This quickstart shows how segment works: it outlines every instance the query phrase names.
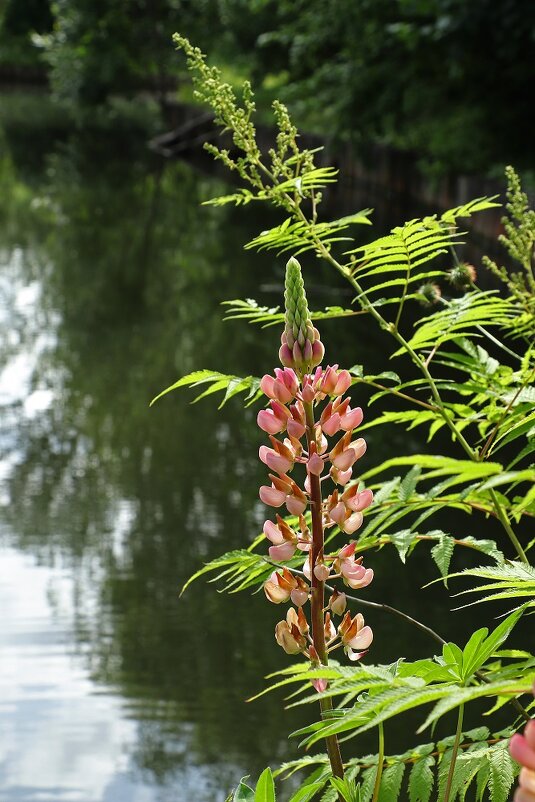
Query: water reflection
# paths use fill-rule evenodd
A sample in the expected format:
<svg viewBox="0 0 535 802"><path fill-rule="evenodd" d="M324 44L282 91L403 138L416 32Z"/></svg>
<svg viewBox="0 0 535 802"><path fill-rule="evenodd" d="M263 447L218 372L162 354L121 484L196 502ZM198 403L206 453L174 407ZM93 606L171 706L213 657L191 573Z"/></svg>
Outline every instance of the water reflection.
<svg viewBox="0 0 535 802"><path fill-rule="evenodd" d="M151 162L140 141L137 157L110 159L74 139L56 144L37 173L26 182L5 149L2 166L1 319L2 349L0 441L2 460L2 594L10 600L12 626L18 631L31 621L14 677L3 657L3 684L13 684L9 723L12 734L0 785L12 799L22 800L217 799L243 772L256 771L288 750L277 710L267 703L247 710L242 701L259 687L261 673L280 664L269 638L256 639L249 616L270 632L272 613L258 597L241 606L215 597L203 587L177 602L177 588L202 560L226 548L237 547L258 532L259 512L255 488L261 476L251 446L257 439L252 412L243 414L237 406L216 417L210 405L187 406L184 399L168 399L149 412L148 399L171 379L203 364L249 373L261 356L252 336L235 339L235 331L221 324L219 303L232 276L233 291L249 293L255 282L239 245L248 235L226 223L227 212L208 210L199 224L199 200L220 190L181 164L165 170ZM42 589L49 581L63 585L61 605ZM45 670L52 676L44 701L38 688ZM38 568L21 555L21 549L40 561ZM22 604L32 586L32 611ZM70 755L70 770L64 770L60 756ZM59 630L50 625L50 614L59 616ZM52 640L43 645L41 631Z"/></svg>

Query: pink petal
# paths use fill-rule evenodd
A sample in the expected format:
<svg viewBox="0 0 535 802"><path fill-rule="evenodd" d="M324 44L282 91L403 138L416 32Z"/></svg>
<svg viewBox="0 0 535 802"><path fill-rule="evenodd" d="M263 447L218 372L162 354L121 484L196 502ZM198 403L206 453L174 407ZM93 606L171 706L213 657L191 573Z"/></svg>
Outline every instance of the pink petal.
<svg viewBox="0 0 535 802"><path fill-rule="evenodd" d="M518 734L513 735L509 743L509 751L513 759L527 768L535 771L535 751L529 744L525 737L517 733Z"/></svg>
<svg viewBox="0 0 535 802"><path fill-rule="evenodd" d="M358 634L349 641L347 645L351 648L357 650L368 649L371 644L373 640L373 633L372 629L368 626L364 626L358 633Z"/></svg>
<svg viewBox="0 0 535 802"><path fill-rule="evenodd" d="M332 612L338 615L342 615L345 611L347 605L347 601L346 594L342 592L339 592L335 599L330 603L330 607Z"/></svg>
<svg viewBox="0 0 535 802"><path fill-rule="evenodd" d="M262 378L260 384L260 388L265 395L272 399L275 398L274 389L274 384L275 380L271 375L265 374Z"/></svg>
<svg viewBox="0 0 535 802"><path fill-rule="evenodd" d="M290 419L287 423L287 430L289 435L299 440L305 434L306 428L303 424L299 422L294 419Z"/></svg>
<svg viewBox="0 0 535 802"><path fill-rule="evenodd" d="M279 359L282 365L291 368L294 363L292 351L285 342L279 349Z"/></svg>
<svg viewBox="0 0 535 802"><path fill-rule="evenodd" d="M279 586L277 582L269 580L264 583L264 591L268 600L275 604L284 603L288 601L290 597L290 593Z"/></svg>
<svg viewBox="0 0 535 802"><path fill-rule="evenodd" d="M307 467L309 472L315 475L320 476L324 468L324 461L317 453L312 454L307 463Z"/></svg>
<svg viewBox="0 0 535 802"><path fill-rule="evenodd" d="M353 556L355 552L356 548L356 544L354 541L353 543L347 544L338 552L338 558L343 560Z"/></svg>
<svg viewBox="0 0 535 802"><path fill-rule="evenodd" d="M367 652L367 650L364 650L360 652L354 652L350 647L346 648L346 653L349 660L354 661L360 660Z"/></svg>
<svg viewBox="0 0 535 802"><path fill-rule="evenodd" d="M334 521L341 526L345 519L346 515L346 508L343 502L339 501L335 506L329 513L330 518Z"/></svg>
<svg viewBox="0 0 535 802"><path fill-rule="evenodd" d="M309 594L305 589L297 588L291 591L291 601L298 607L303 606L307 602Z"/></svg>
<svg viewBox="0 0 535 802"><path fill-rule="evenodd" d="M287 403L293 399L293 395L282 381L276 380L274 383L274 389L275 395L277 400L284 404Z"/></svg>
<svg viewBox="0 0 535 802"><path fill-rule="evenodd" d="M260 498L264 504L275 507L280 507L285 502L286 496L285 492L280 491L273 487L265 486L261 486L259 492Z"/></svg>
<svg viewBox="0 0 535 802"><path fill-rule="evenodd" d="M286 541L277 525L270 520L266 520L263 527L263 531L266 537L275 545L280 545Z"/></svg>
<svg viewBox="0 0 535 802"><path fill-rule="evenodd" d="M259 456L262 462L268 466L272 470L280 474L286 474L293 466L293 462L277 453L274 450L262 445L259 450Z"/></svg>
<svg viewBox="0 0 535 802"><path fill-rule="evenodd" d="M302 569L303 573L308 580L311 581L311 575L310 560L308 556L304 563Z"/></svg>
<svg viewBox="0 0 535 802"><path fill-rule="evenodd" d="M345 533L350 534L354 533L361 526L363 522L363 518L362 513L358 512L354 512L345 520L341 526L342 529Z"/></svg>
<svg viewBox="0 0 535 802"><path fill-rule="evenodd" d="M293 515L298 515L302 514L305 510L307 506L307 500L302 500L294 496L288 496L286 499L286 506L289 513Z"/></svg>
<svg viewBox="0 0 535 802"><path fill-rule="evenodd" d="M355 450L351 448L349 448L332 458L333 465L341 471L345 471L351 468L357 458Z"/></svg>
<svg viewBox="0 0 535 802"><path fill-rule="evenodd" d="M373 501L373 491L368 489L356 494L352 498L347 500L347 504L353 511L358 512L365 509L369 507Z"/></svg>
<svg viewBox="0 0 535 802"><path fill-rule="evenodd" d="M350 431L354 429L359 426L363 419L363 413L362 408L358 407L348 412L342 416L341 421L341 427L346 431Z"/></svg>
<svg viewBox="0 0 535 802"><path fill-rule="evenodd" d="M313 387L309 384L302 388L302 397L303 401L308 403L313 401L315 399L316 393Z"/></svg>
<svg viewBox="0 0 535 802"><path fill-rule="evenodd" d="M319 581L322 582L326 581L329 576L330 572L330 568L323 563L315 564L314 570L314 574Z"/></svg>
<svg viewBox="0 0 535 802"><path fill-rule="evenodd" d="M289 541L284 541L282 544L269 547L269 557L275 561L285 561L291 558L295 552L296 548L296 543Z"/></svg>
<svg viewBox="0 0 535 802"><path fill-rule="evenodd" d="M347 370L342 370L338 375L337 381L334 389L332 394L337 395L343 395L351 385L351 376Z"/></svg>
<svg viewBox="0 0 535 802"><path fill-rule="evenodd" d="M346 583L353 589L360 589L368 586L372 582L374 574L373 569L366 569L364 576L360 579L356 579L350 576L346 578Z"/></svg>
<svg viewBox="0 0 535 802"><path fill-rule="evenodd" d="M328 418L321 426L326 435L331 436L335 435L340 429L341 423L341 419L339 414L335 413Z"/></svg>
<svg viewBox="0 0 535 802"><path fill-rule="evenodd" d="M352 558L342 560L341 565L341 574L345 577L357 581L364 578L367 569L366 569Z"/></svg>
<svg viewBox="0 0 535 802"><path fill-rule="evenodd" d="M259 411L257 418L257 424L262 430L270 434L276 434L282 432L285 428L285 421L281 421L281 419L275 416L271 410L264 409Z"/></svg>

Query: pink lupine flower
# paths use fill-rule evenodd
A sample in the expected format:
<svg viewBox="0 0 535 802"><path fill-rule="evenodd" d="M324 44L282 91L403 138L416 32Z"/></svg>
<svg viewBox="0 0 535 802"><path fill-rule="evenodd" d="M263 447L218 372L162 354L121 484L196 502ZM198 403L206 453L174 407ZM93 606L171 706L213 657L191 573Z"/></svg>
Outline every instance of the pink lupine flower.
<svg viewBox="0 0 535 802"><path fill-rule="evenodd" d="M332 394L339 396L343 395L349 388L352 382L350 373L346 370L343 370L338 373L336 384Z"/></svg>
<svg viewBox="0 0 535 802"><path fill-rule="evenodd" d="M347 431L351 431L359 426L363 419L363 412L362 408L358 407L353 409L349 408L341 418L341 428Z"/></svg>
<svg viewBox="0 0 535 802"><path fill-rule="evenodd" d="M307 643L306 639L300 632L295 624L290 624L284 620L275 625L275 638L277 642L284 650L288 654L292 655L300 653L304 651Z"/></svg>
<svg viewBox="0 0 535 802"><path fill-rule="evenodd" d="M320 693L326 690L328 686L328 681L325 679L315 679L310 681L315 690L319 693Z"/></svg>
<svg viewBox="0 0 535 802"><path fill-rule="evenodd" d="M315 475L320 476L325 466L323 459L315 452L310 455L307 464L307 468L310 473Z"/></svg>
<svg viewBox="0 0 535 802"><path fill-rule="evenodd" d="M361 527L363 522L363 518L362 513L358 512L354 512L347 515L347 516L340 526L340 529L345 533L351 535Z"/></svg>
<svg viewBox="0 0 535 802"><path fill-rule="evenodd" d="M330 452L329 457L333 465L341 471L345 471L349 468L365 453L367 445L363 438L359 438L355 441L351 441L351 432L347 432L338 442Z"/></svg>
<svg viewBox="0 0 535 802"><path fill-rule="evenodd" d="M349 482L352 477L352 469L351 467L345 471L341 471L333 465L330 470L330 475L333 481L337 484L344 486Z"/></svg>
<svg viewBox="0 0 535 802"><path fill-rule="evenodd" d="M298 587L296 579L288 569L284 568L281 572L276 571L272 573L270 577L264 584L264 592L269 601L277 604L287 602L290 598L292 591Z"/></svg>
<svg viewBox="0 0 535 802"><path fill-rule="evenodd" d="M261 446L259 450L259 457L270 469L276 471L281 474L284 474L293 468L293 461L276 452L276 451L265 446Z"/></svg>
<svg viewBox="0 0 535 802"><path fill-rule="evenodd" d="M341 396L348 390L351 385L351 376L347 370L337 371L338 365L328 366L321 377L318 383L318 389L322 394L329 395Z"/></svg>
<svg viewBox="0 0 535 802"><path fill-rule="evenodd" d="M350 660L354 661L360 659L365 653L373 641L373 633L370 627L364 625L364 619L361 613L357 613L352 619L349 612L347 611L338 628L338 633L345 648L346 653Z"/></svg>
<svg viewBox="0 0 535 802"><path fill-rule="evenodd" d="M345 593L340 592L335 589L329 601L329 606L332 612L338 615L342 615L345 611L347 606L347 598Z"/></svg>
<svg viewBox="0 0 535 802"><path fill-rule="evenodd" d="M284 368L282 369L277 367L274 370L277 381L282 382L292 395L292 398L296 396L299 389L299 381L294 370L290 368Z"/></svg>
<svg viewBox="0 0 535 802"><path fill-rule="evenodd" d="M301 402L297 402L296 404L291 405L289 409L291 416L287 423L287 430L289 435L299 440L304 435L306 430L304 409Z"/></svg>
<svg viewBox="0 0 535 802"><path fill-rule="evenodd" d="M347 534L352 534L363 524L363 517L360 510L371 504L373 497L370 491L362 491L362 494L358 494L356 485L346 491L342 495L339 499L337 490L334 490L328 500L327 507L327 511L328 517L332 522L337 523L341 530Z"/></svg>
<svg viewBox="0 0 535 802"><path fill-rule="evenodd" d="M330 574L330 567L325 564L322 560L317 560L314 569L314 574L318 580L323 582L327 580Z"/></svg>
<svg viewBox="0 0 535 802"><path fill-rule="evenodd" d="M277 562L282 562L291 559L295 552L298 544L288 541L284 541L282 544L270 546L268 552L271 559Z"/></svg>
<svg viewBox="0 0 535 802"><path fill-rule="evenodd" d="M278 526L270 520L266 520L263 527L263 532L267 538L271 541L272 544L277 545L282 544L285 540L284 536Z"/></svg>
<svg viewBox="0 0 535 802"><path fill-rule="evenodd" d="M310 593L310 587L301 577L297 576L295 577L297 585L291 592L290 598L293 603L300 609L308 600Z"/></svg>
<svg viewBox="0 0 535 802"><path fill-rule="evenodd" d="M269 506L275 507L279 507L285 502L287 495L283 490L279 490L273 486L261 486L259 490L259 496L263 503Z"/></svg>
<svg viewBox="0 0 535 802"><path fill-rule="evenodd" d="M303 513L307 507L308 501L306 494L294 483L295 487L292 487L292 493L288 495L285 502L288 512L293 515L299 515Z"/></svg>
<svg viewBox="0 0 535 802"><path fill-rule="evenodd" d="M290 368L283 368L285 369L275 368L275 378L267 374L262 377L260 384L260 390L271 399L276 400L284 404L288 403L294 399L298 389L298 381L295 372Z"/></svg>
<svg viewBox="0 0 535 802"><path fill-rule="evenodd" d="M285 474L293 468L296 457L295 452L288 445L286 440L283 444L270 434L270 440L272 444L273 448L262 445L259 450L259 457L270 469L280 474Z"/></svg>
<svg viewBox="0 0 535 802"><path fill-rule="evenodd" d="M349 488L342 494L341 499L348 508L354 512L359 512L368 508L373 503L373 492L368 489L358 492L358 483Z"/></svg>
<svg viewBox="0 0 535 802"><path fill-rule="evenodd" d="M278 401L271 400L270 405L271 409L266 409L260 410L257 416L257 423L260 428L270 434L277 434L283 432L287 427L288 420L291 420L291 413L286 407Z"/></svg>
<svg viewBox="0 0 535 802"><path fill-rule="evenodd" d="M277 514L277 522L276 526L272 521L266 521L263 528L264 534L273 544L269 549L269 556L275 561L284 561L290 559L295 552L298 544L298 539L296 534L292 528Z"/></svg>
<svg viewBox="0 0 535 802"><path fill-rule="evenodd" d="M335 389L338 378L337 369L339 365L334 365L326 367L325 371L317 372L316 381L319 391L325 395L331 395Z"/></svg>
<svg viewBox="0 0 535 802"><path fill-rule="evenodd" d="M335 435L341 429L341 415L339 409L336 408L333 402L329 402L325 407L320 418L320 426L324 433L329 436ZM341 413L344 414L345 410Z"/></svg>

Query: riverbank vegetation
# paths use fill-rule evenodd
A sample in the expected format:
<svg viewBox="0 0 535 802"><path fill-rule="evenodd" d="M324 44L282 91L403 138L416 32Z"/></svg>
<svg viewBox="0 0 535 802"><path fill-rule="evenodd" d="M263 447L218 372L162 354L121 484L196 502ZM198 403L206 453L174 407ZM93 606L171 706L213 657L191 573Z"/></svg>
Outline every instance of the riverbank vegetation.
<svg viewBox="0 0 535 802"><path fill-rule="evenodd" d="M169 37L177 28L211 52L236 80L250 78L255 86L260 109L266 111L275 95L287 103L301 128L346 141L359 148L375 142L416 152L425 168L438 174L449 170L499 175L509 161L525 172L534 168L529 125L529 81L535 70L531 38L535 20L535 7L526 0L514 3L481 2L469 5L459 0L385 0L282 2L271 0L203 0L194 4L179 0L124 0L112 3L94 3L87 0L36 0L23 4L9 0L0 14L0 70L5 78L40 76L49 82L55 96L78 107L95 108L116 95L138 96L141 90L153 92L159 99L188 96L187 84L174 56Z"/></svg>
<svg viewBox="0 0 535 802"><path fill-rule="evenodd" d="M268 395L271 410L258 413L259 427L271 433L272 448L260 447L260 459L272 469L272 486L259 490L264 504L286 507L289 514L268 522L247 548L231 551L201 567L190 581L207 575L232 592L263 588L270 602L296 604L276 627L276 641L289 654L307 658L271 676L269 690L286 688L290 706L320 702L322 715L294 734L306 748L326 744L327 750L284 764L276 773L283 776L304 770L306 777L291 802L316 799L376 802L409 797L412 802L468 800L506 802L517 770L508 752L509 737L530 717L535 664L529 641L518 641L518 624L532 613L535 595L535 568L529 555L533 547L535 421L533 316L535 218L514 169L508 168L507 213L501 242L515 266L509 273L488 259L478 268L458 258L466 219L497 206L495 198L479 198L441 214L407 221L371 243L359 245L358 227L369 223L370 209L332 221L321 218L322 191L338 178L335 168L316 165L317 154L300 148L297 131L284 105L276 101L273 108L278 133L276 147L264 155L256 142L254 95L245 83L240 99L188 40L178 35L175 43L185 52L199 99L212 106L217 124L231 131L236 154L209 144L209 151L241 180L234 193L206 201L216 205L268 204L277 210L279 222L253 239L246 247L281 254L313 255L351 286L353 298L349 308L329 307L309 315L305 300L295 300L297 262L289 260L284 310L262 307L252 299L227 301L228 318L262 326L285 326L279 355L286 372L260 378L229 375L204 369L182 377L160 395L188 386L201 389L198 398L222 392L222 405L239 396L248 406ZM481 605L481 626L462 640L449 641L440 634L440 623L405 615L401 599L394 606L365 598L375 553L391 548L410 574L413 551L427 547L437 569L436 581L450 588L452 616L472 605ZM359 313L389 341L382 362L365 363L333 375L312 369L322 357L316 325ZM392 652L386 664L374 664L370 633L360 614L349 620L336 592L325 607L317 601L336 578L360 593L346 596L354 605L384 614L375 625L376 638L381 639L381 620L396 616L398 626L425 631L434 644L427 655L412 661ZM419 453L393 452L378 465L367 456L355 486L346 472L365 454L360 433L378 428L425 429L428 446ZM344 413L353 421L334 448L325 438L345 429L336 398L352 383L354 391L373 390L365 421L345 404ZM255 793L244 781L229 799L273 800L275 791L270 771L261 775ZM388 753L389 728L404 728L407 715L415 732L413 745L403 754ZM340 637L351 660L363 660L356 668L328 658L324 642L334 644ZM377 754L359 755L358 736L376 730ZM502 283L500 290L481 290L478 270L489 269ZM300 461L306 465L304 492L288 475ZM332 402L314 425L312 406L328 396ZM336 486L322 503L320 482ZM350 742L341 761L338 739ZM323 477L326 459L335 466ZM284 443L272 435L288 431ZM265 539L273 544L265 555Z"/></svg>

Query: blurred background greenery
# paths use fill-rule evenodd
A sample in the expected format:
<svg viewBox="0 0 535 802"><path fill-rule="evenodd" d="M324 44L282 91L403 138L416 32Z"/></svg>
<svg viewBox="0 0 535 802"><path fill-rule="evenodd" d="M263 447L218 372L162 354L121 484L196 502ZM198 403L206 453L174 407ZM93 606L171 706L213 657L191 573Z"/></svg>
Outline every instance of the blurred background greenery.
<svg viewBox="0 0 535 802"><path fill-rule="evenodd" d="M165 106L169 98L187 98L189 91L182 60L176 57L170 44L170 34L177 29L210 54L211 60L224 66L229 79L252 78L263 111L275 95L288 103L300 127L361 147L377 142L413 152L428 170L501 175L504 163L511 162L520 170L534 169L529 88L535 72L535 5L529 0L478 0L470 3L460 0L195 0L7 0L0 14L0 76L48 80L55 96L77 111L99 108L119 97L132 97L145 88Z"/></svg>

